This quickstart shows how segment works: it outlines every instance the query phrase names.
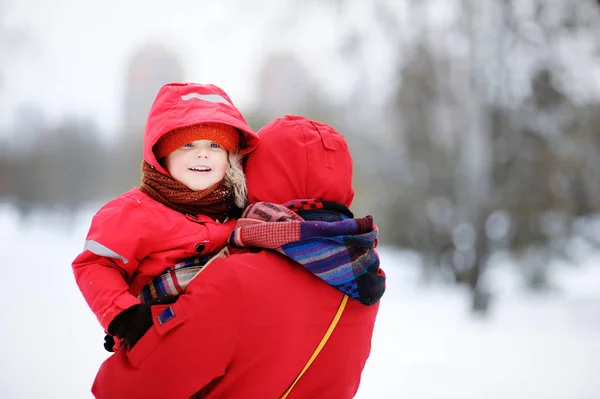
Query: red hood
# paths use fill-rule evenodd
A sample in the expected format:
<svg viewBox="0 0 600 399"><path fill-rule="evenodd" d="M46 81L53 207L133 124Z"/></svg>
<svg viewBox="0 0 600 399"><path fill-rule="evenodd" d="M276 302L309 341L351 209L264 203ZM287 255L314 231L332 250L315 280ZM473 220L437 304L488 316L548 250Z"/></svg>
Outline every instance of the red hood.
<svg viewBox="0 0 600 399"><path fill-rule="evenodd" d="M260 145L248 157L245 169L250 203L261 202L269 202L281 204L297 199L316 199L340 203L350 207L354 196L352 185L352 159L346 142L343 136L328 125L302 117L287 115L268 124L259 131Z"/></svg>
<svg viewBox="0 0 600 399"><path fill-rule="evenodd" d="M174 129L209 122L221 123L235 127L242 133L242 139L240 144L243 155L251 152L258 145L258 138L225 92L217 86L188 83L170 83L165 85L160 89L152 106L149 114L145 130L143 146L143 157L146 162L154 167L163 174L168 175L167 171L158 163L153 152L153 147L163 135Z"/></svg>

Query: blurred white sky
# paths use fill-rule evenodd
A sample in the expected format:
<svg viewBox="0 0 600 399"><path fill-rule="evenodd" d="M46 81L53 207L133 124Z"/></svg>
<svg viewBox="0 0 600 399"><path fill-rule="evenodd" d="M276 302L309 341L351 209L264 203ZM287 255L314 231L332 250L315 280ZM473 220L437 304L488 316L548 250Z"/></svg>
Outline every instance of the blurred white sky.
<svg viewBox="0 0 600 399"><path fill-rule="evenodd" d="M391 90L398 57L410 56L411 44L423 34L417 16L423 17L436 46L459 54L465 51L465 40L455 33L461 22L457 18L458 0L430 0L423 15L415 8L411 14L408 0L385 0L395 14L400 40L389 40L386 30L377 24L373 1L347 1L343 11L337 14L334 0L172 0L85 1L69 0L0 0L6 4L5 15L0 14L0 20L10 34L23 32L26 36L18 45L1 52L0 127L9 127L19 105L39 105L52 123L67 113L95 118L103 131L114 132L121 123L125 71L129 60L140 47L154 43L165 44L178 56L189 81L217 84L226 90L241 109L250 109L255 98L257 74L267 56L278 50L292 51L313 74L322 91L337 101L346 101L351 94L363 96L361 101L376 109L381 108ZM574 102L600 98L600 66L594 50L597 39L593 29L575 35L558 36L545 46L515 48L507 65L516 94L526 93L531 69L552 55L564 89ZM350 57L343 58L340 51L348 41L348 26L362 39L362 46ZM499 20L495 7L488 7L488 13L481 14L481 34L492 32ZM523 19L528 36L537 37L543 33L530 20L533 10L515 10ZM501 43L495 39L484 44L485 51L493 51ZM555 14L564 16L564 8L556 7ZM519 5L533 4L530 0L520 0ZM599 13L594 4L589 14Z"/></svg>
<svg viewBox="0 0 600 399"><path fill-rule="evenodd" d="M103 130L114 131L120 124L125 70L130 57L140 47L149 43L165 43L179 56L188 80L219 85L227 91L240 108L249 107L255 94L256 75L265 56L275 49L290 49L300 55L300 59L315 75L318 80L327 82L326 92L341 99L348 94L353 69L333 55L342 30L334 23L333 9L320 7L315 13L315 2L276 1L262 0L249 2L240 0L177 0L166 2L161 0L97 1L58 0L50 2L39 0L8 0L4 22L8 28L23 31L30 38L15 49L4 67L3 89L0 98L0 126L10 126L15 111L20 104L39 104L52 122L66 112L92 116L97 120ZM373 44L370 48L373 60L372 77L380 81L385 75L391 53ZM369 6L353 6L348 16L349 23L357 23L361 31L369 32L372 19L364 12ZM389 65L387 74L392 73Z"/></svg>

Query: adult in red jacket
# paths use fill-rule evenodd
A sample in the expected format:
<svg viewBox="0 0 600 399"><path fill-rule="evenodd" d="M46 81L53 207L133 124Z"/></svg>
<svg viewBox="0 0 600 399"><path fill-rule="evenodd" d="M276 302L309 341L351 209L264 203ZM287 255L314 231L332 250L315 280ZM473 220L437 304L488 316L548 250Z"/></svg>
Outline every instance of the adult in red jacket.
<svg viewBox="0 0 600 399"><path fill-rule="evenodd" d="M352 161L344 137L329 126L300 117L286 116L269 124L259 132L260 145L248 158L246 169L250 203L230 239L232 247L230 256L212 262L190 282L185 293L174 304L153 306L154 324L132 350L120 351L105 361L99 370L92 389L95 396L102 399L167 398L279 398L293 385L287 398L353 398L358 388L361 374L370 352L372 334L385 279L375 252L377 230L370 217L355 219L349 209L354 196L352 185ZM321 342L344 301L350 297L330 337L304 374L293 384Z"/></svg>

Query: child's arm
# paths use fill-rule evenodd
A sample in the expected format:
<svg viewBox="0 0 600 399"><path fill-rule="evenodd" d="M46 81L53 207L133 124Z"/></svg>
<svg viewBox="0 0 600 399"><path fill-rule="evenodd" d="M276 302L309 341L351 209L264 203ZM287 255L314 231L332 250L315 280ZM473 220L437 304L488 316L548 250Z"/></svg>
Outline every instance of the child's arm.
<svg viewBox="0 0 600 399"><path fill-rule="evenodd" d="M139 252L143 235L139 228L143 223L144 212L134 203L126 199L118 198L105 205L94 217L82 253L77 256L72 265L76 281L89 306L95 314L105 331L112 320L122 311L140 303L136 297L128 292L128 281L137 269L141 256Z"/></svg>
<svg viewBox="0 0 600 399"><path fill-rule="evenodd" d="M181 392L193 392L224 375L233 359L242 333L243 299L243 292L235 271L237 263L230 264L235 257L225 259L217 259L189 284L186 291L169 309L153 307L154 324L131 351L123 351L108 358L98 372L91 391L96 398L141 398L150 396L157 397L187 397ZM169 380L167 384L163 378L154 378L165 374L165 370L177 370L169 374ZM170 310L166 318L164 312ZM221 262L230 262L229 266Z"/></svg>

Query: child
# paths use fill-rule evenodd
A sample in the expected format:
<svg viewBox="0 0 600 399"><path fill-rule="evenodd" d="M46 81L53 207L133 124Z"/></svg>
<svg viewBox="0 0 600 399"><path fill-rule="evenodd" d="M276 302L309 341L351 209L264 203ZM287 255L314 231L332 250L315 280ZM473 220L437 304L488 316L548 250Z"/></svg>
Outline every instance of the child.
<svg viewBox="0 0 600 399"><path fill-rule="evenodd" d="M246 203L246 185L240 162L241 157L254 149L259 140L224 91L213 85L171 83L160 89L150 111L145 131L143 147L142 184L106 204L94 216L83 251L74 261L72 265L76 281L83 295L102 326L108 333L121 339L132 347L152 324L148 301L157 297L152 281L166 270L191 258L215 253L223 248L235 224L235 218ZM174 278L175 291L182 291Z"/></svg>

